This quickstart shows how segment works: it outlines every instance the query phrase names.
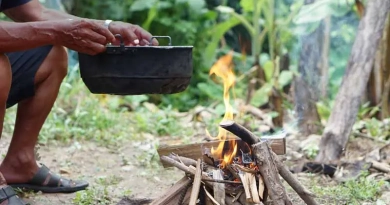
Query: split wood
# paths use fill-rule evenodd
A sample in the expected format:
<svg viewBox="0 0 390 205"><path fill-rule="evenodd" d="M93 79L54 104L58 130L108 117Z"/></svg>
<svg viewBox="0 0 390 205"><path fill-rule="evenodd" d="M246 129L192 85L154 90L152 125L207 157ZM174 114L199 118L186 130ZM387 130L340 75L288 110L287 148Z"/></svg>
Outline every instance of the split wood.
<svg viewBox="0 0 390 205"><path fill-rule="evenodd" d="M251 132L244 127L238 124L233 121L225 121L221 123L220 122L220 126L240 138L248 144L253 147L253 151L257 161L260 173L263 177L265 185L268 190L268 194L274 203L275 204L292 204L290 200L287 196L286 191L281 183L279 177L277 176L278 172L285 180L297 193L304 202L309 205L318 205L318 203L314 200L313 195L302 185L299 182L283 163L279 160L276 154L271 150L269 145L267 141L261 142L259 138Z"/></svg>

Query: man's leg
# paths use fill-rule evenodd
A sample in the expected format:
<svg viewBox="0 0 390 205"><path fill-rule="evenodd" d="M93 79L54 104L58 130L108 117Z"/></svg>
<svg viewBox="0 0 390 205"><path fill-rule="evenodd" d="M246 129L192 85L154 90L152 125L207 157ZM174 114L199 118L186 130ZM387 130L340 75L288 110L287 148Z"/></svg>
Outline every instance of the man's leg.
<svg viewBox="0 0 390 205"><path fill-rule="evenodd" d="M11 85L12 79L11 65L10 64L7 56L3 54L0 54L0 135L1 137L3 125L5 112L6 108L6 104ZM24 205L25 203L20 199L18 197L11 187L7 186L6 178L0 172L0 205Z"/></svg>
<svg viewBox="0 0 390 205"><path fill-rule="evenodd" d="M17 117L15 124L15 128L10 146L6 156L0 167L0 171L4 176L8 184L25 184L33 179L33 188L38 188L42 186L60 187L67 186L76 186L77 184L68 180L61 178L45 169L40 170L35 158L34 152L34 148L37 142L38 136L43 124L51 110L57 97L60 86L67 73L67 54L65 48L58 46L53 46L34 76L34 83L35 91L33 96L26 99L21 100L18 105ZM82 185L85 189L86 184ZM55 192L60 190L52 190ZM37 173L41 176L36 176Z"/></svg>

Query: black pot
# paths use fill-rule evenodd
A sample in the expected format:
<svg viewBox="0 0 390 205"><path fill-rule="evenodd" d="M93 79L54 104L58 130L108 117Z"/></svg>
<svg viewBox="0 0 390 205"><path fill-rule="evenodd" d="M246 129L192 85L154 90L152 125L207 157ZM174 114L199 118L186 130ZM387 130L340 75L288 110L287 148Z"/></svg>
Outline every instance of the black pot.
<svg viewBox="0 0 390 205"><path fill-rule="evenodd" d="M192 46L171 46L171 38L168 36L155 36L150 39L150 46L125 46L121 35L116 35L122 43L118 46L108 45L105 52L94 56L81 53L78 53L81 78L91 93L98 94L130 95L149 94L169 94L178 93L184 91L189 85L193 70L192 59ZM153 38L169 38L169 46L151 46Z"/></svg>

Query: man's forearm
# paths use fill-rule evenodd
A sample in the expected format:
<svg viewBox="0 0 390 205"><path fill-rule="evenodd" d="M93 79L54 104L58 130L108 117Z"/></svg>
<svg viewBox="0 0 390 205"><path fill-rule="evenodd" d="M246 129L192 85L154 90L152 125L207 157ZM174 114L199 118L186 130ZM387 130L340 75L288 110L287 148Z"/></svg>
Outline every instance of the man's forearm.
<svg viewBox="0 0 390 205"><path fill-rule="evenodd" d="M0 53L11 52L29 49L45 45L54 44L56 39L55 38L55 32L54 25L48 22L34 22L24 23L4 22L0 22Z"/></svg>
<svg viewBox="0 0 390 205"><path fill-rule="evenodd" d="M39 21L57 20L72 19L83 19L83 18L72 15L65 12L60 11L52 9L46 8L44 8L42 13L41 14L39 18ZM104 24L104 21L102 20L93 20L101 24ZM93 19L88 19L91 20Z"/></svg>

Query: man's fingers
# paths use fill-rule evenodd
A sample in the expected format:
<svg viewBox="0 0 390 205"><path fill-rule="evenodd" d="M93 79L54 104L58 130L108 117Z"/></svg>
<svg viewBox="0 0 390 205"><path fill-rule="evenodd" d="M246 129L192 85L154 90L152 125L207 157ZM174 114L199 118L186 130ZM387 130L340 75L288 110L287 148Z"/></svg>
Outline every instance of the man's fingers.
<svg viewBox="0 0 390 205"><path fill-rule="evenodd" d="M124 29L123 28L122 33L124 33L125 37L124 35L126 43L127 44L134 44L134 41L137 40L138 40L139 43L139 40L136 34L130 29Z"/></svg>
<svg viewBox="0 0 390 205"><path fill-rule="evenodd" d="M107 39L107 42L104 43L110 43L114 41L115 41L115 37L106 27L96 24L96 26L92 27L92 30L99 34L103 36Z"/></svg>
<svg viewBox="0 0 390 205"><path fill-rule="evenodd" d="M84 37L89 40L100 44L105 45L107 44L107 40L106 37L98 33L91 30L87 30L83 37Z"/></svg>
<svg viewBox="0 0 390 205"><path fill-rule="evenodd" d="M142 28L141 27L137 25L133 25L134 27L134 32L138 37L138 38L142 39L146 39L148 41L148 45L151 38L152 38L152 34ZM158 46L159 44L158 40L157 39L153 39L152 41L152 45L154 46Z"/></svg>

